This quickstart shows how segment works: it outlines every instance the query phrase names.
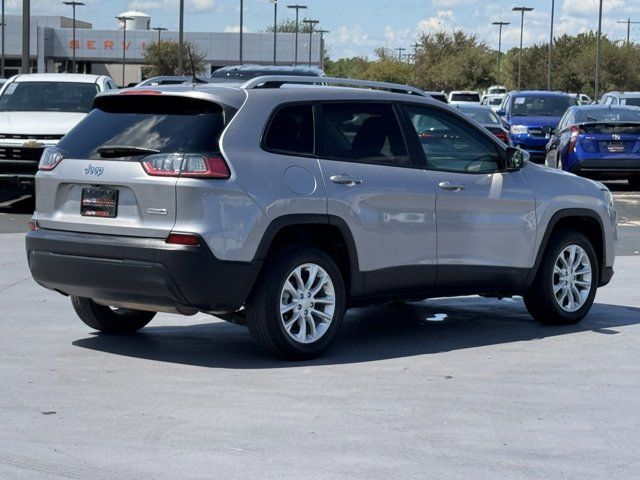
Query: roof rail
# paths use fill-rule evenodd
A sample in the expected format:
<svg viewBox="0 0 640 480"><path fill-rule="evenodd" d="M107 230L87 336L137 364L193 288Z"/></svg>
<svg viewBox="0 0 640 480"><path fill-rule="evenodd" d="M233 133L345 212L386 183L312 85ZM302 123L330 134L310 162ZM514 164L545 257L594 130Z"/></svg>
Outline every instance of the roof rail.
<svg viewBox="0 0 640 480"><path fill-rule="evenodd" d="M253 78L242 84L240 88L244 89L267 88L278 88L285 84L335 85L337 86L356 87L383 90L396 93L401 93L421 96L426 97L431 97L427 93L417 88L411 86L392 83L326 77L292 76L267 75Z"/></svg>

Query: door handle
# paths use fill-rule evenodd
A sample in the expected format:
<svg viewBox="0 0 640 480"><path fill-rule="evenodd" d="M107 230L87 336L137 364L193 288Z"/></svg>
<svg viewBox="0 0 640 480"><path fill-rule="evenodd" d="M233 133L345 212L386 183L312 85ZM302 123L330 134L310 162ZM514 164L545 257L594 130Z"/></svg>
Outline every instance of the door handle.
<svg viewBox="0 0 640 480"><path fill-rule="evenodd" d="M358 185L362 183L362 179L351 175L345 174L340 174L336 175L330 176L330 180L335 183L348 186L353 186Z"/></svg>
<svg viewBox="0 0 640 480"><path fill-rule="evenodd" d="M445 190L452 191L461 191L466 189L463 185L455 184L451 182L447 181L443 181L438 184L439 187Z"/></svg>

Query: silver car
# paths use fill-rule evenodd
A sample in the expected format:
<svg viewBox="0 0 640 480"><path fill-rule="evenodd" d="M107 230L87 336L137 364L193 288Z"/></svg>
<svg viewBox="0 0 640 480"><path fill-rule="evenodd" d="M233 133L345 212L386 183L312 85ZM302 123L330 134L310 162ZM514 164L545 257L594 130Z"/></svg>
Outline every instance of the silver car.
<svg viewBox="0 0 640 480"><path fill-rule="evenodd" d="M275 356L297 359L318 356L336 338L346 309L367 304L460 295L523 296L529 312L544 324L568 324L580 321L591 308L597 288L608 283L613 274L616 217L611 194L602 184L530 163L523 151L506 146L483 127L446 105L411 87L325 78L320 80L273 76L253 79L240 86L183 85L124 90L97 96L92 112L41 159L37 181L37 205L26 241L30 269L37 283L70 297L77 314L90 327L106 333L123 334L141 330L159 311L191 315L201 311L246 325L258 345Z"/></svg>

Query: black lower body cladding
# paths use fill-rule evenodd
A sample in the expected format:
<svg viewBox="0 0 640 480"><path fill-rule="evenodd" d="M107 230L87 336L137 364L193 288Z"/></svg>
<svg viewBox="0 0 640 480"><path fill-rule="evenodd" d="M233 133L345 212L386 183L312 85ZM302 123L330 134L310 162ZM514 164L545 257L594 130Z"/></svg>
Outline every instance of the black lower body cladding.
<svg viewBox="0 0 640 480"><path fill-rule="evenodd" d="M261 261L246 262L230 262L217 259L203 241L198 247L166 244L164 239L158 239L91 234L41 229L27 234L26 244L29 266L34 279L43 286L67 295L90 298L105 304L134 304L148 306L150 311L155 307L186 308L209 312L235 311L243 305L256 279L261 266Z"/></svg>

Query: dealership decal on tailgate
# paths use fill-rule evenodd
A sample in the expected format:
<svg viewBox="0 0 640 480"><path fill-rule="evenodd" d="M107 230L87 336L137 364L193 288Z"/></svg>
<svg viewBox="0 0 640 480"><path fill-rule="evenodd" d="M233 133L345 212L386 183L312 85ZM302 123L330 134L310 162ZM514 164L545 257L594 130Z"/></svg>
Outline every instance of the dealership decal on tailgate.
<svg viewBox="0 0 640 480"><path fill-rule="evenodd" d="M110 218L116 218L117 212L118 190L98 187L92 188L83 188L81 202L81 216L87 216Z"/></svg>

